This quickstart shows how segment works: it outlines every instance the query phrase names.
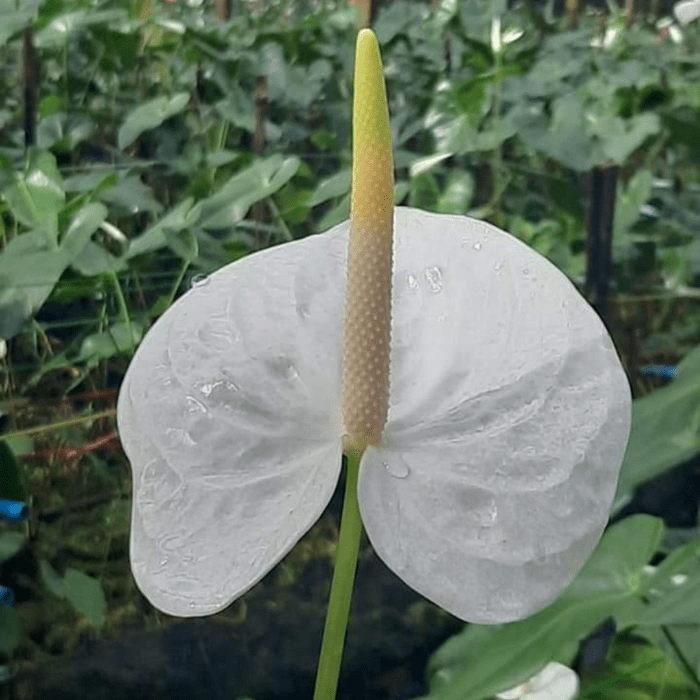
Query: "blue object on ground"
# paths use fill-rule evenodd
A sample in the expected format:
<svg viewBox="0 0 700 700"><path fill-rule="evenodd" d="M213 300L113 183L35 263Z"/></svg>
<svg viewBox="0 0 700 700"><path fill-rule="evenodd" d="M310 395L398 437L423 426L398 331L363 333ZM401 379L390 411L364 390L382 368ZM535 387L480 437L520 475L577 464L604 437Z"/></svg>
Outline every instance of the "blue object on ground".
<svg viewBox="0 0 700 700"><path fill-rule="evenodd" d="M658 376L666 378L674 378L676 374L676 366L670 365L647 365L638 368L641 374L653 376Z"/></svg>
<svg viewBox="0 0 700 700"><path fill-rule="evenodd" d="M28 518L29 510L24 502L0 498L0 520L4 520L10 522L20 522Z"/></svg>
<svg viewBox="0 0 700 700"><path fill-rule="evenodd" d="M0 606L10 607L14 605L15 599L14 593L11 589L4 586L0 586Z"/></svg>

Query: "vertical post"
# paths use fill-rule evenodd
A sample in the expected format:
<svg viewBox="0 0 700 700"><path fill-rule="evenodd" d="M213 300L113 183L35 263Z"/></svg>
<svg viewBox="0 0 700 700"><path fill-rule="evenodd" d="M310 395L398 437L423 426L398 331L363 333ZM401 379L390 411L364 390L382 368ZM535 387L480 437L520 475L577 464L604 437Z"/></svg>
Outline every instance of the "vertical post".
<svg viewBox="0 0 700 700"><path fill-rule="evenodd" d="M372 15L372 7L371 0L350 0L350 5L354 7L358 10L359 20L359 28L366 28L370 26Z"/></svg>
<svg viewBox="0 0 700 700"><path fill-rule="evenodd" d="M217 15L220 20L226 20L230 19L231 15L231 0L216 0L217 11Z"/></svg>
<svg viewBox="0 0 700 700"><path fill-rule="evenodd" d="M33 32L31 26L24 29L23 40L23 82L24 104L24 133L25 149L34 145L36 140L36 106L37 68L36 54L33 42Z"/></svg>
<svg viewBox="0 0 700 700"><path fill-rule="evenodd" d="M587 236L587 263L585 293L590 302L604 321L607 321L609 298L609 283L612 267L612 238L618 171L618 166L597 166L592 169L590 176L590 186L591 200Z"/></svg>
<svg viewBox="0 0 700 700"><path fill-rule="evenodd" d="M268 107L268 85L266 76L259 76L256 81L256 85L254 101L255 117L255 130L252 142L252 150L255 155L260 156L264 155L265 145L265 123ZM260 230L260 226L263 222L264 218L264 203L260 201L254 204L252 210L252 216L255 223L255 236L258 247L262 247L262 234Z"/></svg>

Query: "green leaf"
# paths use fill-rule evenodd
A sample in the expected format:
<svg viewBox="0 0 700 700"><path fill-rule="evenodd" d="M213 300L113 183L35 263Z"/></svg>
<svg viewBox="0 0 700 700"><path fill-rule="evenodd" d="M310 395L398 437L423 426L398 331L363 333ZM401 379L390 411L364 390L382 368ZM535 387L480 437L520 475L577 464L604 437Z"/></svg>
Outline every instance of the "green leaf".
<svg viewBox="0 0 700 700"><path fill-rule="evenodd" d="M80 209L72 219L61 240L61 248L68 261L72 262L82 251L107 216L107 210L105 206L99 203L90 203Z"/></svg>
<svg viewBox="0 0 700 700"><path fill-rule="evenodd" d="M39 6L42 4L42 0L24 0L20 4L14 0L0 0L0 46L4 46L7 41L15 34L23 30L26 26L30 26L36 17Z"/></svg>
<svg viewBox="0 0 700 700"><path fill-rule="evenodd" d="M697 453L700 434L700 346L698 346L679 364L676 379L671 383L633 402L631 434L621 469L616 496L613 506L613 512L619 510L630 498L635 487L690 458Z"/></svg>
<svg viewBox="0 0 700 700"><path fill-rule="evenodd" d="M232 226L245 216L252 204L274 194L296 174L301 162L296 156L285 158L279 153L268 158L259 160L249 167L235 175L212 196L201 202L202 213L199 225L205 229L224 229Z"/></svg>
<svg viewBox="0 0 700 700"><path fill-rule="evenodd" d="M313 207L330 199L335 199L349 193L351 184L351 168L345 168L337 173L320 181L306 203L308 207Z"/></svg>
<svg viewBox="0 0 700 700"><path fill-rule="evenodd" d="M21 473L13 452L5 440L0 441L0 498L21 501L25 501L25 492L22 483ZM0 553L0 560L2 556Z"/></svg>
<svg viewBox="0 0 700 700"><path fill-rule="evenodd" d="M127 259L163 248L169 244L166 232L179 232L185 229L191 229L198 223L202 208L199 204L195 205L193 197L189 197L177 205L157 222L136 238L132 239L126 254Z"/></svg>
<svg viewBox="0 0 700 700"><path fill-rule="evenodd" d="M700 540L694 540L671 552L646 580L643 598L634 600L617 615L618 624L622 628L634 625L642 626L684 624L700 624Z"/></svg>
<svg viewBox="0 0 700 700"><path fill-rule="evenodd" d="M119 322L112 325L105 331L92 334L83 340L78 359L83 361L96 362L106 359L120 353L131 353L140 341L143 335L143 327L137 322L131 321L130 326L124 322Z"/></svg>
<svg viewBox="0 0 700 700"><path fill-rule="evenodd" d="M617 640L613 645L605 672L585 683L579 696L580 700L699 700L700 696L698 689L692 686L671 660L659 649L649 645L626 642Z"/></svg>
<svg viewBox="0 0 700 700"><path fill-rule="evenodd" d="M63 205L65 197L61 175L58 170L54 156L48 152L32 149L25 165L24 172L16 174L14 183L5 189L2 195L10 207L13 216L27 227L36 227L50 217L55 217Z"/></svg>
<svg viewBox="0 0 700 700"><path fill-rule="evenodd" d="M67 569L63 581L63 588L65 597L75 609L84 615L95 628L101 628L105 622L107 605L103 589L97 580L75 569Z"/></svg>
<svg viewBox="0 0 700 700"><path fill-rule="evenodd" d="M68 117L62 113L54 113L42 119L37 128L37 144L40 148L49 149L73 150L78 144L88 139L95 131L95 124L88 116L79 114Z"/></svg>
<svg viewBox="0 0 700 700"><path fill-rule="evenodd" d="M189 93L181 92L170 98L163 96L158 97L138 107L127 115L126 119L118 131L118 147L123 149L131 145L143 132L160 126L163 122L184 110L190 99Z"/></svg>
<svg viewBox="0 0 700 700"><path fill-rule="evenodd" d="M101 201L121 207L129 214L135 214L141 212L161 213L163 207L154 197L151 189L142 182L138 176L126 176L118 184L103 191L100 196Z"/></svg>
<svg viewBox="0 0 700 700"><path fill-rule="evenodd" d="M19 643L21 638L21 630L19 620L19 616L15 608L7 607L0 607L0 653L9 655Z"/></svg>
<svg viewBox="0 0 700 700"><path fill-rule="evenodd" d="M467 210L472 200L474 189L474 181L472 175L468 172L451 171L448 176L445 189L437 202L436 212L447 214L464 214Z"/></svg>
<svg viewBox="0 0 700 700"><path fill-rule="evenodd" d="M43 560L40 563L40 569L44 582L49 590L58 597L66 599L77 611L83 614L94 627L99 628L103 626L106 618L107 605L102 587L97 580L75 569L67 569L63 577L47 562Z"/></svg>
<svg viewBox="0 0 700 700"><path fill-rule="evenodd" d="M51 293L62 274L67 263L63 255L48 244L44 230L37 229L21 235L13 239L0 254L0 338L9 339L18 333L26 322L41 306Z"/></svg>
<svg viewBox="0 0 700 700"><path fill-rule="evenodd" d="M43 580L49 591L58 597L64 597L63 579L47 561L43 560L40 563L40 570Z"/></svg>
<svg viewBox="0 0 700 700"><path fill-rule="evenodd" d="M15 531L5 531L0 534L0 565L18 553L24 546L26 541L26 537L23 533Z"/></svg>
<svg viewBox="0 0 700 700"><path fill-rule="evenodd" d="M80 252L72 261L72 267L81 274L87 277L91 277L111 272L118 272L124 270L127 266L126 258L114 256L102 246L92 241L88 241Z"/></svg>
<svg viewBox="0 0 700 700"><path fill-rule="evenodd" d="M626 186L618 188L615 206L613 230L614 243L620 244L625 242L625 238L634 224L639 220L641 207L648 201L651 196L653 184L653 176L650 170L641 170L634 174Z"/></svg>
<svg viewBox="0 0 700 700"><path fill-rule="evenodd" d="M56 17L45 27L36 34L34 40L37 48L61 48L65 46L70 35L90 25L101 24L109 25L126 18L125 12L121 10L109 10L97 11L91 8L90 12L83 10L63 14Z"/></svg>

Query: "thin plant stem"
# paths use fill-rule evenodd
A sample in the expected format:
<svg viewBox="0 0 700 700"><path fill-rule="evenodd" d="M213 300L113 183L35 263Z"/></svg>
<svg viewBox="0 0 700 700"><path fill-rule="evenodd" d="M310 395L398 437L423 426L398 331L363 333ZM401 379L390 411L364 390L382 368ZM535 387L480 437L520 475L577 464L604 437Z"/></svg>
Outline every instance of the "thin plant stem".
<svg viewBox="0 0 700 700"><path fill-rule="evenodd" d="M361 455L361 451L349 450L347 456L347 475L342 514L333 575L314 692L314 700L335 700L350 608L362 529L357 493L357 484Z"/></svg>
<svg viewBox="0 0 700 700"><path fill-rule="evenodd" d="M131 320L127 304L118 277L115 272L111 271L109 275L115 294L120 314L122 321L125 325L129 339L130 346L133 354L135 346Z"/></svg>
<svg viewBox="0 0 700 700"><path fill-rule="evenodd" d="M56 431L65 427L76 425L104 418L112 417L116 415L116 409L113 408L69 419L31 428L18 430L8 433L3 434L2 439L7 440L22 436L27 436Z"/></svg>

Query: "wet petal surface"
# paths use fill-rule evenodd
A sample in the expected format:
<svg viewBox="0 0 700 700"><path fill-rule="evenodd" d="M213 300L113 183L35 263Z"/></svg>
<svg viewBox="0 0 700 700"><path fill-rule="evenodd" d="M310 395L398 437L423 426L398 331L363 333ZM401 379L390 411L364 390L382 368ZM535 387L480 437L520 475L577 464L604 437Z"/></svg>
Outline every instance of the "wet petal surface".
<svg viewBox="0 0 700 700"><path fill-rule="evenodd" d="M409 586L462 619L487 623L522 618L549 603L571 581L596 544L605 525L629 431L630 389L611 342L597 315L556 268L514 238L483 222L398 208L396 212L396 238L389 416L382 449L370 448L363 458L359 484L360 506L365 527L378 554Z"/></svg>
<svg viewBox="0 0 700 700"><path fill-rule="evenodd" d="M181 616L209 614L221 609L263 577L286 554L323 511L336 485L341 464L342 424L340 415L341 335L346 237L325 235L267 250L230 265L198 284L164 314L147 335L130 366L121 389L118 408L119 433L132 465L134 498L131 544L132 568L140 588L162 611Z"/></svg>

